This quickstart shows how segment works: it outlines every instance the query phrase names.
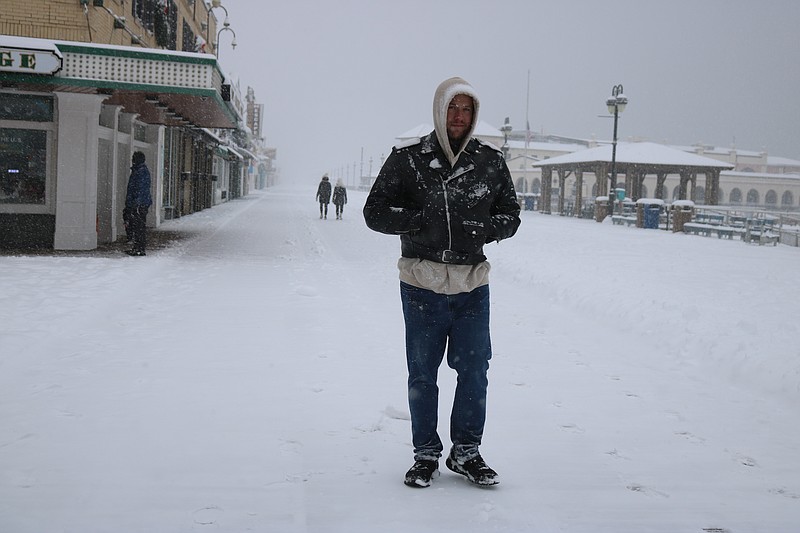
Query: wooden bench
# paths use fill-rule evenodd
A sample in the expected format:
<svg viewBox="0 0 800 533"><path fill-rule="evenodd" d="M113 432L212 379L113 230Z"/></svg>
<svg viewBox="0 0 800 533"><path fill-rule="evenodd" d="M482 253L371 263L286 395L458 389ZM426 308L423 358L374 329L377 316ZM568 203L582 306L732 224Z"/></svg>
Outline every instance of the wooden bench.
<svg viewBox="0 0 800 533"><path fill-rule="evenodd" d="M742 241L749 243L756 243L760 245L769 244L776 246L779 241L779 235L766 230L754 230L756 231L742 232Z"/></svg>
<svg viewBox="0 0 800 533"><path fill-rule="evenodd" d="M737 234L745 234L743 229L730 226L717 225L693 223L686 223L684 226L684 232L689 234L709 236L715 234L721 239L723 238L732 239Z"/></svg>
<svg viewBox="0 0 800 533"><path fill-rule="evenodd" d="M696 235L710 236L714 228L713 226L707 224L697 223L685 223L683 227L685 233Z"/></svg>
<svg viewBox="0 0 800 533"><path fill-rule="evenodd" d="M713 225L722 225L724 222L724 215L720 214L701 213L697 213L695 218L698 223L705 223Z"/></svg>
<svg viewBox="0 0 800 533"><path fill-rule="evenodd" d="M612 222L616 225L622 225L624 224L628 226L636 225L638 219L634 216L612 215Z"/></svg>
<svg viewBox="0 0 800 533"><path fill-rule="evenodd" d="M721 238L733 239L734 234L743 232L740 228L736 228L729 226L716 226L715 230L717 234L718 238L723 239Z"/></svg>

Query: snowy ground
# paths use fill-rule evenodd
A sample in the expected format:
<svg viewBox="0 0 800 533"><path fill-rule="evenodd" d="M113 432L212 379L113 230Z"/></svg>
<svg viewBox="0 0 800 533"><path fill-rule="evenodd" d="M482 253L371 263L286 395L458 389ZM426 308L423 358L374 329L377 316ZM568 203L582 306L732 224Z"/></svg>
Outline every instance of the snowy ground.
<svg viewBox="0 0 800 533"><path fill-rule="evenodd" d="M503 478L497 489L479 489L445 470L430 489L405 488L401 478L413 460L406 403L403 334L396 267L399 239L370 232L359 214L365 195L352 190L343 221L318 219L312 191L281 187L168 223L161 229L194 235L142 258L102 255L0 257L0 531L4 533L257 532L674 532L791 533L800 528L800 303L797 286L800 250L617 226L526 212L517 237L486 249L492 263L492 316L494 352L483 455ZM445 367L441 372L443 438L452 394L453 373Z"/></svg>

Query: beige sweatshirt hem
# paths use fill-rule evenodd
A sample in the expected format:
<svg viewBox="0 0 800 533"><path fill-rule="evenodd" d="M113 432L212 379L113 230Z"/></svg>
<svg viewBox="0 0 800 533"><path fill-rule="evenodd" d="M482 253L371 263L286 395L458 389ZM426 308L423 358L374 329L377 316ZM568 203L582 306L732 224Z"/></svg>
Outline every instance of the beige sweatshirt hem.
<svg viewBox="0 0 800 533"><path fill-rule="evenodd" d="M491 266L489 262L485 261L476 265L460 265L439 263L423 259L401 257L398 261L399 276L401 281L416 287L430 290L439 294L451 295L470 292L476 288L489 283L489 273Z"/></svg>

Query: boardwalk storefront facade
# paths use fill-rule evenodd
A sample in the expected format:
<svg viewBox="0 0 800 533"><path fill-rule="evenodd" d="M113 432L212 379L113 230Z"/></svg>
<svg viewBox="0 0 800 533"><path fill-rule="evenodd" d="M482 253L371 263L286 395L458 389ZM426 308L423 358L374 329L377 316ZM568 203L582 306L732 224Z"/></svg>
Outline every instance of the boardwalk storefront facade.
<svg viewBox="0 0 800 533"><path fill-rule="evenodd" d="M209 130L237 128L242 116L230 99L230 91L214 55L6 36L0 36L0 245L50 247L63 250L91 250L101 243L114 241L123 233L122 212L132 152L144 152L153 177L153 197L156 204L149 215L148 226L158 226L161 221L211 206L215 199L216 166L231 159L234 173L243 166L227 153L221 160L217 151L218 139ZM225 167L226 183L242 181Z"/></svg>

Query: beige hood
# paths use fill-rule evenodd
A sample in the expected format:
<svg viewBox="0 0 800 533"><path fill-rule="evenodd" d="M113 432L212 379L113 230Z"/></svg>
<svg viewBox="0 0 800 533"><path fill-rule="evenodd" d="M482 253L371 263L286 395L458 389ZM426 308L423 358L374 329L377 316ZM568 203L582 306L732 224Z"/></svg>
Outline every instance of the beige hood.
<svg viewBox="0 0 800 533"><path fill-rule="evenodd" d="M433 113L434 129L438 140L452 167L455 163L471 137L477 123L480 104L477 96L472 86L466 81L459 77L453 77L442 82L436 90L433 103ZM474 104L474 110L472 123L468 132L455 154L450 145L446 129L447 109L452 99L460 93L472 97Z"/></svg>

